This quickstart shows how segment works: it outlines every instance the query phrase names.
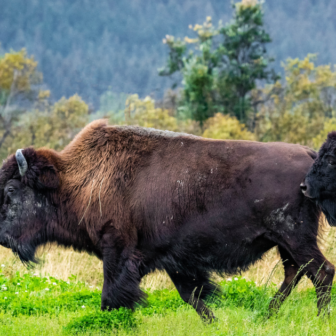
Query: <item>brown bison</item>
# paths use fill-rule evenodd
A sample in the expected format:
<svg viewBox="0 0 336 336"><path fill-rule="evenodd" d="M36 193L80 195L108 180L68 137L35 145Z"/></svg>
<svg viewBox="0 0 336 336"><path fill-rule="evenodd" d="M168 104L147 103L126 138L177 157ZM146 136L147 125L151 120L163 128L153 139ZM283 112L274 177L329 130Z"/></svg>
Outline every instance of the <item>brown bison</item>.
<svg viewBox="0 0 336 336"><path fill-rule="evenodd" d="M191 303L198 313L206 318L213 319L212 313L203 301L217 289L209 279L211 272L235 273L246 269L272 247L278 246L285 270L285 280L269 307L275 311L305 273L313 280L317 290L319 310L328 301L335 268L323 256L317 245L320 209L302 194L299 187L315 156L314 152L302 146L289 144L212 140L189 135L143 128L108 126L104 120L92 122L61 152L45 149L26 148L9 157L0 170L1 213L0 218L0 244L12 249L24 263L33 261L37 246L50 242L93 253L103 260L104 280L101 309L111 309L123 306L131 308L144 297L139 285L141 278L155 269L166 270L184 301Z"/></svg>

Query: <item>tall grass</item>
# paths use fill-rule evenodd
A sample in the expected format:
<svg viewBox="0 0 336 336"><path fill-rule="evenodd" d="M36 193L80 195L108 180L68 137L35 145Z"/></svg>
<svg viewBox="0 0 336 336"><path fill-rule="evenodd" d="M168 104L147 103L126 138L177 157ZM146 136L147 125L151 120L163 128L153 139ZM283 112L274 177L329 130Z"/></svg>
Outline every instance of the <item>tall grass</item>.
<svg viewBox="0 0 336 336"><path fill-rule="evenodd" d="M10 275L18 271L25 273L31 270L42 276L52 276L60 279L67 280L71 275L75 275L78 280L95 286L101 287L103 283L103 278L102 261L95 257L84 253L78 253L71 249L66 249L53 245L40 249L38 252L40 263L27 269L13 254L10 250L0 246L0 263L5 266L3 270L6 275ZM246 278L254 281L259 284L264 284L267 280L270 273L278 262L280 258L275 247L267 253L264 257L243 274ZM166 272L161 271L157 271L146 276L142 279L141 286L144 289L158 290L159 289L173 289L174 286ZM272 280L276 283L281 283L283 279L283 271L281 265L275 270ZM213 273L213 279L218 282L225 279Z"/></svg>
<svg viewBox="0 0 336 336"><path fill-rule="evenodd" d="M71 275L75 275L77 279L97 287L101 287L103 283L103 279L102 262L94 256L89 255L85 253L78 253L71 249L66 249L53 245L41 248L38 252L40 263L36 265L32 265L32 270L42 276L52 276L60 279L67 280ZM279 262L280 258L277 248L273 248L264 255L263 258L250 267L250 269L241 275L247 278L254 281L259 285L265 284L273 270L271 281L279 286L282 283L284 275L282 266ZM173 289L174 286L166 273L157 271L144 277L141 284L141 288L154 290L161 289ZM24 273L30 270L25 268L9 249L4 248L0 246L0 263L5 265L4 273L8 275L14 274L17 271ZM336 231L329 227L325 232L320 244L320 248L329 261L336 265ZM310 281L304 277L299 286L301 290L312 286ZM230 277L223 278L213 273L213 279L218 282Z"/></svg>

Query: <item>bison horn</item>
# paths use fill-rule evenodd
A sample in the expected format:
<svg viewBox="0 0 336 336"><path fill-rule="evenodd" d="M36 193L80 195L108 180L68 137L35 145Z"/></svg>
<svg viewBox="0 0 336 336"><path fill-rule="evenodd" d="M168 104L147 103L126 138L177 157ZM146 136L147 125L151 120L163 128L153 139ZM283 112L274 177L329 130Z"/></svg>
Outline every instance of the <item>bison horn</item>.
<svg viewBox="0 0 336 336"><path fill-rule="evenodd" d="M16 152L15 157L18 164L19 170L21 176L24 176L27 170L28 166L27 162L22 152L22 149L18 149Z"/></svg>

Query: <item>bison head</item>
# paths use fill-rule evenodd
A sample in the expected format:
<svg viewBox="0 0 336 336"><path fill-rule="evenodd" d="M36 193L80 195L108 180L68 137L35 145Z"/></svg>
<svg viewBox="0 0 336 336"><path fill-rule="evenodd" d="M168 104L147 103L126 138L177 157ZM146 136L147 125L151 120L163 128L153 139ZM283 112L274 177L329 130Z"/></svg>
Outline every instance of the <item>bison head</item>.
<svg viewBox="0 0 336 336"><path fill-rule="evenodd" d="M320 149L317 158L307 174L305 180L301 185L301 189L304 195L315 201L321 208L331 226L336 226L336 132L331 132L325 142Z"/></svg>
<svg viewBox="0 0 336 336"><path fill-rule="evenodd" d="M47 232L52 224L55 213L55 207L52 196L59 184L58 174L54 166L50 163L48 159L30 147L24 150L18 150L15 155L10 156L4 163L0 171L0 244L13 250L20 258L24 262L35 261L34 256L36 247L46 242Z"/></svg>

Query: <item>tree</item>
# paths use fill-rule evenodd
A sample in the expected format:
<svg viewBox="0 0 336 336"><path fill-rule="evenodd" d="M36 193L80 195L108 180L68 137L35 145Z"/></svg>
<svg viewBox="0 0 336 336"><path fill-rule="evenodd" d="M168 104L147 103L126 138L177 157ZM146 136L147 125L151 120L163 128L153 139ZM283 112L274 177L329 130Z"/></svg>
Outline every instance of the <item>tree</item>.
<svg viewBox="0 0 336 336"><path fill-rule="evenodd" d="M336 119L334 116L333 118L327 119L326 120L324 123L322 130L312 139L312 144L313 148L318 149L319 149L321 145L325 142L329 133L336 130Z"/></svg>
<svg viewBox="0 0 336 336"><path fill-rule="evenodd" d="M1 57L0 58L0 152L4 144L13 133L13 129L20 116L27 110L27 106L32 104L36 106L44 103L49 96L49 91L40 90L39 84L42 82L42 76L37 70L37 63L32 57L28 57L26 52L23 48L21 51L8 53Z"/></svg>
<svg viewBox="0 0 336 336"><path fill-rule="evenodd" d="M271 41L268 34L263 27L263 12L261 4L257 1L245 1L234 5L234 16L233 21L225 26L214 27L210 17L202 25L190 26L197 34L196 38L177 39L172 36L167 35L163 42L167 44L169 49L168 61L165 68L158 71L161 76L169 76L177 72L181 72L183 79L183 97L181 103L180 111L197 121L202 126L206 120L217 112L234 115L242 122L246 122L254 118L252 114L250 92L256 88L257 81L264 80L274 82L278 77L273 70L268 69L269 63L274 60L267 56L265 45ZM187 48L194 44L193 50Z"/></svg>
<svg viewBox="0 0 336 336"><path fill-rule="evenodd" d="M286 82L282 83L278 82L265 88L264 95L272 97L267 103L263 104L258 115L259 121L257 125L257 132L259 140L264 141L281 141L304 144L316 147L321 143L321 136L323 139L325 132L334 124L330 120L335 117L336 109L336 72L328 65L315 66L314 61L317 56L309 55L302 60L296 59L289 59L284 65Z"/></svg>
<svg viewBox="0 0 336 336"><path fill-rule="evenodd" d="M191 133L199 135L202 134L198 126L194 121L190 120L182 120L171 114L172 111L167 110L169 109L159 108L155 107L155 101L149 97L142 100L136 94L130 96L126 101L125 115L125 119L124 123L128 125L138 125L138 126L154 128L164 130L183 132Z"/></svg>
<svg viewBox="0 0 336 336"><path fill-rule="evenodd" d="M203 133L203 137L217 139L228 139L249 140L255 140L255 135L247 130L245 125L239 122L236 117L232 117L228 115L224 115L217 113L212 117L207 120L205 124L205 129Z"/></svg>
<svg viewBox="0 0 336 336"><path fill-rule="evenodd" d="M264 28L264 14L262 8L261 3L255 0L246 0L235 5L235 10L233 22L220 29L220 33L223 39L223 61L226 70L219 72L218 89L222 102L225 107L227 112L232 113L242 122L249 122L250 128L254 125L253 121L254 117L251 107L251 97L249 94L256 86L257 81L265 80L267 82L274 82L280 78L273 69L269 69L269 64L275 60L268 56L266 50L266 44L271 42L271 38Z"/></svg>
<svg viewBox="0 0 336 336"><path fill-rule="evenodd" d="M67 99L63 98L53 105L42 111L38 110L34 110L24 114L20 119L13 135L13 139L11 144L8 148L8 152L12 152L19 148L30 146L41 147L45 147L57 150L62 150L73 138L87 123L89 119L89 110L88 106L77 94Z"/></svg>

